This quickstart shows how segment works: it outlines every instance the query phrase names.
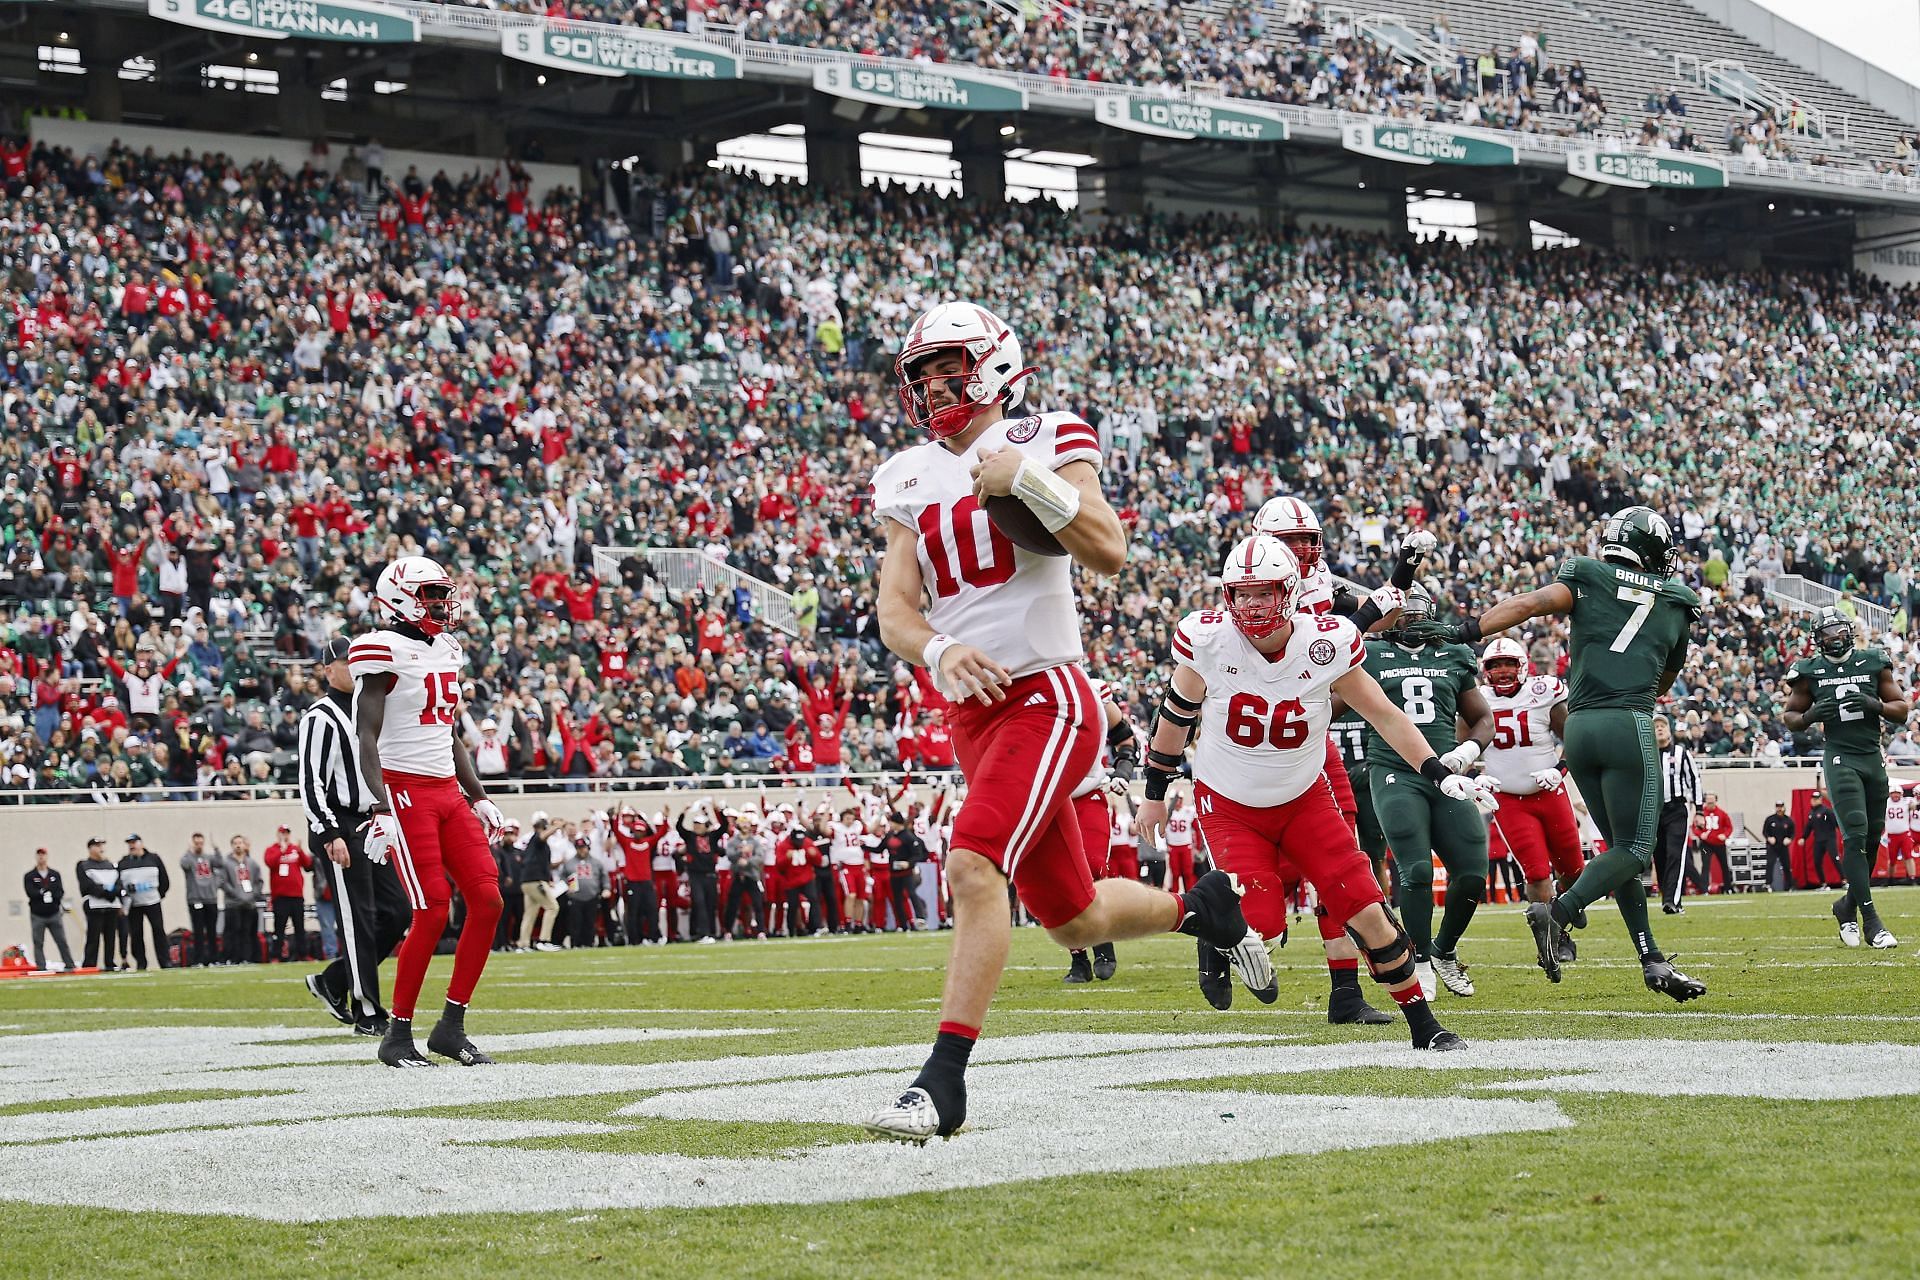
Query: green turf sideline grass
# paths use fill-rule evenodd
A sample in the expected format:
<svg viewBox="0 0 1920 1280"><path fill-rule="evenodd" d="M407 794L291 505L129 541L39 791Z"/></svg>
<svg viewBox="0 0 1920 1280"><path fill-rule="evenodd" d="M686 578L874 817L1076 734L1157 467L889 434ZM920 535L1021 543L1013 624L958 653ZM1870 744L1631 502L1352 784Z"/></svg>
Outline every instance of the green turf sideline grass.
<svg viewBox="0 0 1920 1280"><path fill-rule="evenodd" d="M31 1185L4 1186L10 1274L329 1276L566 1274L780 1276L1369 1274L1384 1269L1437 1277L1617 1273L1689 1277L1910 1275L1920 1236L1899 1171L1920 1166L1914 1095L1830 1101L1572 1092L1529 1087L1542 1073L1500 1065L1502 1042L1634 1040L1816 1042L1835 1046L1920 1045L1920 996L1902 975L1919 968L1920 891L1895 888L1877 896L1903 947L1890 953L1840 947L1823 893L1714 899L1653 923L1663 946L1714 987L1709 998L1681 1009L1642 989L1617 915L1598 909L1564 984L1553 986L1527 964L1531 946L1512 908L1485 909L1462 945L1480 990L1469 1002L1440 997L1439 1013L1471 1037L1484 1060L1445 1073L1386 1065L1150 1083L1147 1092L1288 1095L1331 1108L1395 1109L1509 1098L1558 1107L1570 1127L1211 1165L1085 1174L964 1189L827 1204L435 1215L397 1195L390 1215L302 1224L36 1203ZM502 1052L502 1063L618 1071L668 1064L922 1045L930 1034L948 934L493 957L469 1022L474 1035L649 1027L772 1034L583 1044ZM1015 933L1015 961L986 1036L1071 1033L1284 1036L1275 1053L1397 1042L1403 1030L1329 1028L1320 1016L1326 981L1309 920L1280 953L1281 1003L1216 1013L1197 1004L1185 939L1123 944L1114 983L1063 987L1064 956L1033 929ZM372 1052L324 1018L291 965L67 980L0 986L0 1048L30 1034L197 1027L285 1028L280 1060L308 1062L315 1045ZM504 1139L483 1149L530 1155L785 1157L853 1141L846 1123L703 1120L624 1114L660 1090L451 1105L435 1100L436 1073L420 1073L420 1098L392 1115L577 1126L578 1132ZM138 1052L99 1067L119 1096L0 1106L0 1119L38 1110L201 1103L233 1111L222 1125L247 1130L248 1099L223 1086L170 1089L143 1086ZM210 1164L209 1205L234 1204L286 1162L325 1162L299 1123L258 1127L260 1150L241 1175ZM925 1160L957 1159L963 1139L926 1148ZM846 1099L849 1120L882 1099L863 1091ZM432 997L448 968L442 956L427 983ZM275 1076L271 1064L228 1076Z"/></svg>

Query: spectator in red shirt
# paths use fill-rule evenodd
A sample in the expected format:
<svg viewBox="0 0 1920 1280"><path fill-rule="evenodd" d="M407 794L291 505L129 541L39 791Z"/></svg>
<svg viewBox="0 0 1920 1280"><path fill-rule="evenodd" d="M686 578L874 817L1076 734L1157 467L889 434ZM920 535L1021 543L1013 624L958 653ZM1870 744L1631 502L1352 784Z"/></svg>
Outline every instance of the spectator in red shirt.
<svg viewBox="0 0 1920 1280"><path fill-rule="evenodd" d="M1721 893L1734 892L1728 855L1728 846L1734 830L1731 816L1718 803L1717 794L1707 794L1693 822L1693 835L1701 853L1699 864L1689 866L1689 879L1695 880L1695 892L1702 894L1710 893L1713 870L1717 863L1720 873Z"/></svg>
<svg viewBox="0 0 1920 1280"><path fill-rule="evenodd" d="M263 856L269 882L274 921L272 955L279 961L305 959L307 944L305 925L305 873L313 867L312 855L291 840L289 826L282 825L277 828L277 840L267 847ZM286 944L289 925L293 936L293 947L290 954Z"/></svg>
<svg viewBox="0 0 1920 1280"><path fill-rule="evenodd" d="M139 572L143 557L149 543L148 538L140 537L131 548L107 546L104 553L112 574L112 589L118 617L126 618L132 597L139 591ZM125 531L132 534L131 527Z"/></svg>
<svg viewBox="0 0 1920 1280"><path fill-rule="evenodd" d="M590 579L582 584L566 583L557 588L557 592L566 609L569 620L576 624L594 621L599 585L596 581Z"/></svg>

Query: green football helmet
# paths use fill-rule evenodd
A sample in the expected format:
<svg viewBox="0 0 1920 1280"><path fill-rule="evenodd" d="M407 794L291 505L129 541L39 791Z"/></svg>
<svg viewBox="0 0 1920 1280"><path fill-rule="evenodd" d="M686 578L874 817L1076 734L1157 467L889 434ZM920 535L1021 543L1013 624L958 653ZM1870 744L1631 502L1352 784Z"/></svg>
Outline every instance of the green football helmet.
<svg viewBox="0 0 1920 1280"><path fill-rule="evenodd" d="M1417 633L1410 635L1409 630L1419 624L1431 623L1436 619L1437 607L1431 594L1423 584L1415 582L1406 589L1404 602L1396 622L1391 631L1391 638L1398 642L1414 645L1425 643L1427 637Z"/></svg>
<svg viewBox="0 0 1920 1280"><path fill-rule="evenodd" d="M1812 628L1817 646L1822 654L1833 660L1842 660L1851 653L1855 645L1855 633L1853 622L1837 607L1827 606L1821 608L1815 617Z"/></svg>
<svg viewBox="0 0 1920 1280"><path fill-rule="evenodd" d="M1663 579L1671 575L1678 550L1667 520L1649 507L1633 506L1622 509L1607 519L1602 531L1600 559L1629 566Z"/></svg>

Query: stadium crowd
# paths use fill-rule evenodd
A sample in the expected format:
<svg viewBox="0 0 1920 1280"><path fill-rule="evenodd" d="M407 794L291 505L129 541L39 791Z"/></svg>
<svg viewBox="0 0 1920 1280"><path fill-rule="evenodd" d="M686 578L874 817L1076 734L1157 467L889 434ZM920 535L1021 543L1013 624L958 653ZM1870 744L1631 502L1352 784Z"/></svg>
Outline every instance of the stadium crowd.
<svg viewBox="0 0 1920 1280"><path fill-rule="evenodd" d="M1547 41L1538 31L1515 31L1509 41L1483 51L1468 51L1441 29L1434 33L1455 55L1432 69L1411 64L1356 32L1350 19L1306 0L1234 4L1202 13L1148 0L1113 0L1091 15L1082 7L1027 3L1016 16L993 4L957 5L921 0L875 5L839 0L805 4L784 0L695 0L673 5L647 0L482 0L481 6L697 35L728 28L747 40L1119 85L1195 89L1237 98L1528 131L1595 133L1607 125L1606 105L1577 58L1561 66L1546 55Z"/></svg>
<svg viewBox="0 0 1920 1280"><path fill-rule="evenodd" d="M1175 618L1207 597L1219 550L1267 495L1294 491L1317 505L1335 569L1365 583L1400 529L1426 524L1443 538L1442 588L1462 604L1537 584L1602 511L1635 499L1672 513L1709 607L1671 707L1700 751L1767 758L1818 749L1779 723L1777 675L1803 644L1798 623L1760 595L1767 576L1792 570L1894 611L1887 643L1905 670L1920 581L1913 572L1916 314L1910 300L1866 279L1634 265L1581 249L1543 253L1177 220L1085 220L1042 203L1000 209L895 190L837 193L707 171L664 183L665 220L637 234L599 202L562 191L535 208L515 173L400 176L372 219L340 181L207 155L71 154L12 143L0 148L0 317L11 329L0 372L0 795L83 787L108 804L155 785L174 795L253 796L288 776L296 714L316 693L307 665L329 633L363 626L376 567L407 551L437 556L464 580L473 675L466 731L483 774L598 788L613 779L947 767L953 755L929 690L878 647L868 604L877 560L864 483L881 454L907 441L890 388L888 343L919 308L944 295L992 300L1022 334L1037 375L1027 403L1078 410L1099 428L1136 550L1119 578L1084 586L1092 664L1145 712ZM591 547L693 547L792 593L798 635L773 631L741 595L669 597L637 556L597 579ZM1560 636L1536 636L1536 663L1564 663Z"/></svg>

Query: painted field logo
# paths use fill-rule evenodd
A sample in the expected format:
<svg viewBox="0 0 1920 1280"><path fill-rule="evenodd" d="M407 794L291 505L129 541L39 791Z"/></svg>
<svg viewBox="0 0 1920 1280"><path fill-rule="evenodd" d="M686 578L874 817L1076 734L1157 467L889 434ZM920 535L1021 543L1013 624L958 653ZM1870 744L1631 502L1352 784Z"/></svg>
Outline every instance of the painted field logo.
<svg viewBox="0 0 1920 1280"><path fill-rule="evenodd" d="M364 1043L292 1029L170 1028L0 1037L0 1196L137 1211L244 1214L282 1222L413 1214L815 1203L872 1199L878 1187L938 1191L1076 1174L1187 1166L1572 1127L1573 1122L1547 1094L1611 1093L1830 1101L1920 1094L1920 1046L1653 1040L1482 1041L1465 1053L1425 1056L1402 1043L1295 1044L1277 1036L1052 1033L982 1042L970 1073L971 1127L952 1141L919 1148L852 1140L749 1158L607 1152L627 1116L689 1121L844 1124L910 1074L925 1053L922 1045L622 1065L512 1062L516 1050L657 1040L754 1038L767 1030L577 1031L487 1037L507 1059L488 1071L394 1072L368 1062ZM1208 1088L1210 1080L1379 1067L1504 1073L1506 1079L1442 1096L1329 1096ZM421 1112L645 1093L599 1121L509 1120ZM308 1152L259 1178L262 1151ZM202 1101L119 1101L184 1089L202 1091ZM77 1099L101 1104L58 1112L27 1109ZM141 1070L115 1078L101 1062L138 1062ZM244 1197L210 1197L208 1187L248 1187Z"/></svg>

